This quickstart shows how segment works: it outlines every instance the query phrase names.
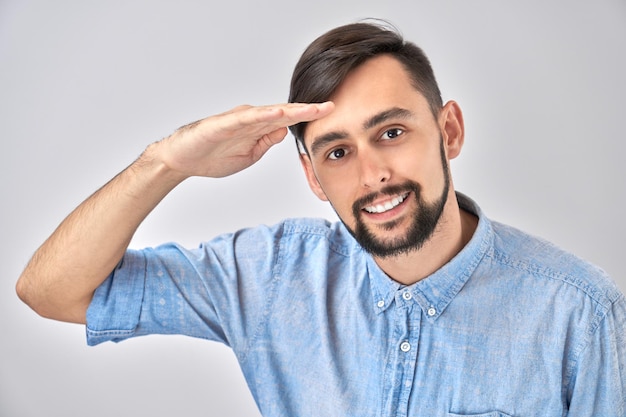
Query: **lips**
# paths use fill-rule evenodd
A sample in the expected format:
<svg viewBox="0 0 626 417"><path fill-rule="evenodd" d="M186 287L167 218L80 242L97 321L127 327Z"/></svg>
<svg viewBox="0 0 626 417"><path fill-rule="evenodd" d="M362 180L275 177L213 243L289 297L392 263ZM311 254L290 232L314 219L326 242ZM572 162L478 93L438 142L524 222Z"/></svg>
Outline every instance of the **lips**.
<svg viewBox="0 0 626 417"><path fill-rule="evenodd" d="M394 208L400 204L408 197L409 193L408 192L403 194L396 196L384 203L373 205L367 206L363 209L367 212L373 214L378 214L383 213L390 210Z"/></svg>

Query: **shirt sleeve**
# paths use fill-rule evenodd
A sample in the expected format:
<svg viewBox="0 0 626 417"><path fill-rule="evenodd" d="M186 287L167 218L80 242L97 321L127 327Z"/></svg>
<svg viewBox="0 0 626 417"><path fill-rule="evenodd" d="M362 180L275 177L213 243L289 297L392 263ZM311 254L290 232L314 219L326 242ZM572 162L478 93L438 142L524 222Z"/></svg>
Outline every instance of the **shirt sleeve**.
<svg viewBox="0 0 626 417"><path fill-rule="evenodd" d="M190 251L176 244L169 244L142 250L129 250L114 271L96 291L87 313L87 344L94 345L107 341L117 342L133 337L151 334L177 334L218 341L235 348L231 343L245 343L263 319L272 288L273 268L277 255L280 227L259 227L221 236Z"/></svg>
<svg viewBox="0 0 626 417"><path fill-rule="evenodd" d="M588 334L588 342L577 356L575 371L570 381L568 393L569 410L568 417L596 416L617 417L626 417L626 298L621 294L618 299L612 303L604 316L600 317L595 326L591 328Z"/></svg>

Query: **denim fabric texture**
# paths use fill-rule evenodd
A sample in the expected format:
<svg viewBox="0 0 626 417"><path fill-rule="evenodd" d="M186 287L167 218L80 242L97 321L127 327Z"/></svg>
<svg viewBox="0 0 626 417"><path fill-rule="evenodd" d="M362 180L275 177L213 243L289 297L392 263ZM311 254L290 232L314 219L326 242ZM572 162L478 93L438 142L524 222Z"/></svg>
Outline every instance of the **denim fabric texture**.
<svg viewBox="0 0 626 417"><path fill-rule="evenodd" d="M542 240L488 219L470 198L458 194L461 207L480 216L477 230L468 245L452 260L430 276L408 287L391 280L363 250L341 224L312 219L291 219L271 227L261 226L220 236L191 250L172 244L141 250L129 250L112 275L98 288L88 312L87 336L89 345L151 334L180 334L222 342L232 348L263 416L421 416L542 417L583 416L626 417L626 300L615 284L602 270Z"/></svg>

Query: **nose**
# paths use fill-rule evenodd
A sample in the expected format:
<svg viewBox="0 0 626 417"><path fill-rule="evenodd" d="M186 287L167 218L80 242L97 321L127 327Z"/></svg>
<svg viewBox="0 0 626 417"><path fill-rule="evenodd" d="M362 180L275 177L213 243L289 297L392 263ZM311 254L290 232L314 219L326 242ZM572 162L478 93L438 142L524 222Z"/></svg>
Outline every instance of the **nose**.
<svg viewBox="0 0 626 417"><path fill-rule="evenodd" d="M387 182L391 179L391 170L389 165L383 156L375 150L371 148L360 148L358 154L359 172L361 183L365 188L376 188Z"/></svg>

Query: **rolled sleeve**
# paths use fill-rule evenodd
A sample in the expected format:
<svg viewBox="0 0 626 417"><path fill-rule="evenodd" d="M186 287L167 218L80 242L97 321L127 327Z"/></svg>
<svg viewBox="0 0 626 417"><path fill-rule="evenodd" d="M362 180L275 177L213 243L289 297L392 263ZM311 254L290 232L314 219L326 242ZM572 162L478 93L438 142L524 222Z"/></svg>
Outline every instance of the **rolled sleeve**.
<svg viewBox="0 0 626 417"><path fill-rule="evenodd" d="M139 322L143 297L144 296L146 263L145 255L140 251L129 250L113 272L100 286L95 292L87 314L87 321L86 332L88 345L92 346L107 341L118 342L133 336Z"/></svg>
<svg viewBox="0 0 626 417"><path fill-rule="evenodd" d="M246 349L249 338L253 336L267 315L272 298L271 294L274 284L274 264L277 260L276 249L280 246L277 242L281 227L269 228L260 226L235 233L218 236L194 249L187 249L175 243L170 243L140 250L129 250L115 270L96 291L87 313L87 344L94 345L107 341L118 342L129 338L152 334L171 335L182 335L218 341L234 348L233 344L240 344L239 349Z"/></svg>

